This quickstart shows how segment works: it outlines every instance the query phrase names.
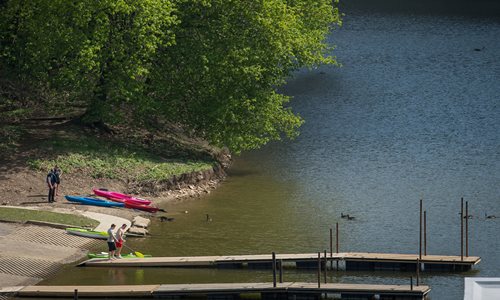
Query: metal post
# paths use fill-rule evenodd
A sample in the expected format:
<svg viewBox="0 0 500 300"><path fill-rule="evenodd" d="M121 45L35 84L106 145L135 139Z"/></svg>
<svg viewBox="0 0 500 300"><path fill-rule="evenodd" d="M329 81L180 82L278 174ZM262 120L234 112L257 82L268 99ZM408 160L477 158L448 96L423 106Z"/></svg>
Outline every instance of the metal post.
<svg viewBox="0 0 500 300"><path fill-rule="evenodd" d="M463 262L463 233L464 229L463 227L464 209L464 201L462 196L461 201L461 211L460 215L461 231L461 239L460 243L461 249L461 259Z"/></svg>
<svg viewBox="0 0 500 300"><path fill-rule="evenodd" d="M426 211L424 211L424 223L423 221L424 227L424 254L426 257L427 253L427 241L426 226L427 228L426 223Z"/></svg>
<svg viewBox="0 0 500 300"><path fill-rule="evenodd" d="M326 285L327 281L327 252L328 251L324 250L324 282Z"/></svg>
<svg viewBox="0 0 500 300"><path fill-rule="evenodd" d="M410 289L413 290L413 277L410 277Z"/></svg>
<svg viewBox="0 0 500 300"><path fill-rule="evenodd" d="M283 262L280 258L279 263L279 282L282 283L283 283Z"/></svg>
<svg viewBox="0 0 500 300"><path fill-rule="evenodd" d="M334 229L330 228L330 245L329 243L330 247L330 259L331 257L330 265L330 269L333 269L333 230ZM325 267L326 269L326 266Z"/></svg>
<svg viewBox="0 0 500 300"><path fill-rule="evenodd" d="M275 252L272 252L272 262L273 278L273 287L276 287L276 256Z"/></svg>
<svg viewBox="0 0 500 300"><path fill-rule="evenodd" d="M419 223L419 259L423 258L422 257L422 215L423 205L423 201L421 198L420 202L420 206Z"/></svg>
<svg viewBox="0 0 500 300"><path fill-rule="evenodd" d="M465 211L466 209L465 215L466 213L465 226L465 254L467 258L469 256L468 247L469 249L468 240L468 221L469 217L468 210L468 201L466 201L465 206Z"/></svg>
<svg viewBox="0 0 500 300"><path fill-rule="evenodd" d="M337 221L336 226L336 252L338 255L339 251L339 225Z"/></svg>
<svg viewBox="0 0 500 300"><path fill-rule="evenodd" d="M416 285L419 286L420 280L420 259L417 259L417 263L416 276Z"/></svg>
<svg viewBox="0 0 500 300"><path fill-rule="evenodd" d="M321 286L321 254L322 253L318 252L318 263L317 278L318 288L322 287Z"/></svg>
<svg viewBox="0 0 500 300"><path fill-rule="evenodd" d="M337 221L336 226L336 252L338 255L339 251L339 225ZM336 269L338 272L339 268L339 261L337 256L336 263Z"/></svg>
<svg viewBox="0 0 500 300"><path fill-rule="evenodd" d="M75 289L74 292L74 300L78 300L78 289Z"/></svg>

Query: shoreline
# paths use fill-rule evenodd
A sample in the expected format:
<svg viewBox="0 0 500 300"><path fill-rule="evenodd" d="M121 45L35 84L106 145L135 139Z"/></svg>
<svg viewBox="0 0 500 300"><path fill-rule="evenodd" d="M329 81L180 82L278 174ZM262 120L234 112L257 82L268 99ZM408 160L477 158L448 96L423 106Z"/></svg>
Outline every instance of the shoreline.
<svg viewBox="0 0 500 300"><path fill-rule="evenodd" d="M103 241L69 235L63 229L24 223L14 223L0 221L0 262L2 266L0 270L0 287L7 287L25 285L34 285L52 276L66 266L82 259L86 256L90 248ZM153 214L127 209L112 209L105 207L100 207L74 204L65 200L63 196L58 196L55 203L49 203L45 201L30 201L30 194L1 204L6 207L40 210L74 214L89 217L99 221L97 228L107 228L113 222L130 224L132 219L137 216L154 216ZM176 182L175 189L162 191L158 197L149 197L158 206L168 203L181 202L188 199L197 198L210 193L214 189L225 179L225 171L221 166L218 171L214 169L206 172L194 172L194 174L182 175L169 182ZM44 200L46 196L39 194L35 196ZM96 219L96 215L109 216ZM58 194L62 195L65 191L64 187ZM35 231L36 235L30 234Z"/></svg>

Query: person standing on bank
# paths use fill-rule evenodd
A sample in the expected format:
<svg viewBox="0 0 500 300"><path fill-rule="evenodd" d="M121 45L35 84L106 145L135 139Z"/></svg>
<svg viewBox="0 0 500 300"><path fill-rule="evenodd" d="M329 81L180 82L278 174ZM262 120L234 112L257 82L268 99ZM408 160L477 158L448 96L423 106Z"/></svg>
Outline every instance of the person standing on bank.
<svg viewBox="0 0 500 300"><path fill-rule="evenodd" d="M50 170L48 174L47 175L46 182L48 186L49 189L48 194L48 202L50 203L55 202L54 198L55 194L56 182L56 177L53 170Z"/></svg>
<svg viewBox="0 0 500 300"><path fill-rule="evenodd" d="M116 240L117 238L116 246L117 250L116 251L116 257L122 259L121 252L123 245L124 241L125 243L124 236L125 230L127 226L128 225L124 224L117 230L116 235Z"/></svg>
<svg viewBox="0 0 500 300"><path fill-rule="evenodd" d="M55 196L59 196L58 192L61 180L62 170L56 165L53 170L56 179L55 192Z"/></svg>
<svg viewBox="0 0 500 300"><path fill-rule="evenodd" d="M107 231L108 236L107 241L109 254L108 259L112 260L116 259L114 256L116 248L115 242L117 241L115 235L113 231L114 230L116 226L115 224L111 224L110 228Z"/></svg>

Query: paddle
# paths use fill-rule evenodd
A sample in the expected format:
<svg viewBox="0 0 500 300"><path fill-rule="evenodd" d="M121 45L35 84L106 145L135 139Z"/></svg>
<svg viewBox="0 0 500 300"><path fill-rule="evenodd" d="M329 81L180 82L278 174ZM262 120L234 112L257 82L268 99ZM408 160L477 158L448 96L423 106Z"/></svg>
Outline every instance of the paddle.
<svg viewBox="0 0 500 300"><path fill-rule="evenodd" d="M140 253L142 252L136 251L133 249L129 247L124 244L123 245L123 246L134 252L135 255L140 258L144 258L145 257L144 254Z"/></svg>

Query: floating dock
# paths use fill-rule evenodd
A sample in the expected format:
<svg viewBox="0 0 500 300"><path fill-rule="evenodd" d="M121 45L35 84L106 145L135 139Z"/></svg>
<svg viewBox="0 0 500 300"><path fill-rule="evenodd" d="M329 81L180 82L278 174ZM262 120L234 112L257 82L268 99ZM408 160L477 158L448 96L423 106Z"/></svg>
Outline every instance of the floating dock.
<svg viewBox="0 0 500 300"><path fill-rule="evenodd" d="M421 271L467 271L480 262L480 257L443 256L439 255L424 255L420 260L418 255L412 254L366 253L347 252L349 253L335 253L326 255L322 254L320 259L322 268L328 267L328 262L336 262L341 261L345 263L344 270L357 270L364 271L383 270L406 271L416 271L419 262ZM197 267L230 268L272 268L272 254L263 254L261 255L208 256L174 257L163 257L137 258L110 260L106 259L93 259L82 262L79 266L116 267ZM307 254L276 254L276 263L294 263L297 268L318 268L318 253L309 253Z"/></svg>
<svg viewBox="0 0 500 300"><path fill-rule="evenodd" d="M215 300L235 300L246 294L260 294L261 299L299 300L318 300L325 294L330 295L334 294L342 299L372 299L378 295L379 299L396 299L407 300L425 299L430 291L429 286L391 285L349 284L334 283L322 284L318 287L317 283L288 282L290 283L277 283L275 288L272 283L224 283L202 284L172 284L150 285L125 285L103 286L28 286L18 290L16 296L21 297L53 298L60 297L75 297L75 293L80 298L88 297L119 298L123 297L132 298L158 298L181 299L191 297L200 297Z"/></svg>

